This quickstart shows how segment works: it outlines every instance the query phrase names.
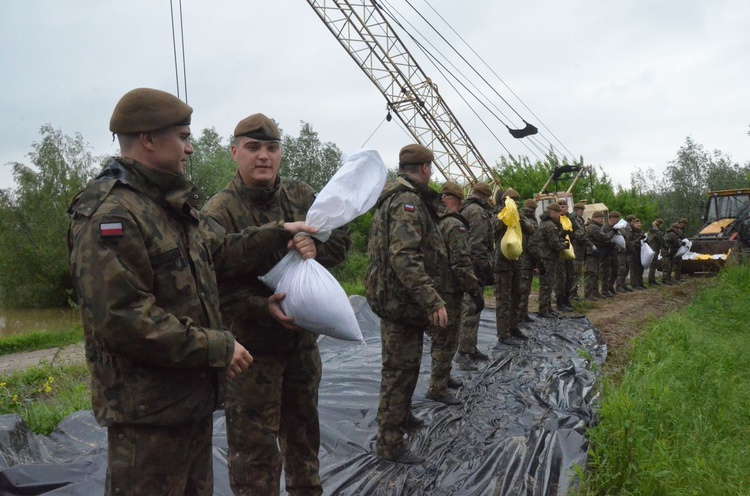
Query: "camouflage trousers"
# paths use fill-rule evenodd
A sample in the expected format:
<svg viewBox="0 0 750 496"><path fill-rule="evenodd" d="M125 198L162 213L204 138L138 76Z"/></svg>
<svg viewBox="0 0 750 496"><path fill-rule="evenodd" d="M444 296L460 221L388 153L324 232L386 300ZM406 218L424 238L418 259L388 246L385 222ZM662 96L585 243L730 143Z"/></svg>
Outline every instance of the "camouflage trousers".
<svg viewBox="0 0 750 496"><path fill-rule="evenodd" d="M558 270L559 258L549 259L545 258L543 262L545 269L544 274L540 276L539 301L539 312L544 313L551 310L552 293L556 284L556 278Z"/></svg>
<svg viewBox="0 0 750 496"><path fill-rule="evenodd" d="M607 251L601 259L601 271L600 269L601 276L602 292L606 292L614 289L617 276L617 255L613 248L612 250Z"/></svg>
<svg viewBox="0 0 750 496"><path fill-rule="evenodd" d="M640 250L637 250L628 256L630 256L630 279L631 285L638 287L643 287L644 285L643 277L644 269L641 263L640 256Z"/></svg>
<svg viewBox="0 0 750 496"><path fill-rule="evenodd" d="M592 255L588 255L585 259L584 290L584 297L597 297L601 296L599 289L599 282L601 267L601 259Z"/></svg>
<svg viewBox="0 0 750 496"><path fill-rule="evenodd" d="M254 354L254 361L251 367L235 379L228 381L225 404L229 450L228 461L230 484L235 495L278 495L280 491L280 475L283 463L286 490L289 495L322 495L318 455L320 440L318 409L318 392L321 375L321 361L317 343L290 353L268 354Z"/></svg>
<svg viewBox="0 0 750 496"><path fill-rule="evenodd" d="M435 397L444 396L448 391L447 383L450 377L452 366L452 359L458 348L458 338L461 306L463 293L448 293L442 295L446 303L446 309L448 316L448 325L444 328L431 327L431 368L430 383L428 394Z"/></svg>
<svg viewBox="0 0 750 496"><path fill-rule="evenodd" d="M464 353L472 354L477 352L478 329L480 321L480 313L476 313L476 308L470 295L465 293L463 297L461 308L461 317L459 327L459 340L458 351ZM485 287L480 285L480 292L483 293Z"/></svg>
<svg viewBox="0 0 750 496"><path fill-rule="evenodd" d="M382 319L380 325L382 345L382 363L380 395L377 417L378 424L377 441L377 455L392 458L398 457L406 447L405 442L406 429L411 417L411 402L418 379L422 355L424 328L411 326L407 323L396 322Z"/></svg>
<svg viewBox="0 0 750 496"><path fill-rule="evenodd" d="M213 492L213 470L212 447L213 417L210 415L193 423L175 426L131 425L114 425L107 428L108 440L108 467L105 486L105 496L161 495L170 496L211 496Z"/></svg>
<svg viewBox="0 0 750 496"><path fill-rule="evenodd" d="M626 286L626 279L629 274L630 270L630 260L631 254L624 252L618 252L617 257L618 264L617 277L616 282L617 288L621 288Z"/></svg>
<svg viewBox="0 0 750 496"><path fill-rule="evenodd" d="M519 263L512 266L506 265L510 270L504 270L501 272L496 272L494 290L496 302L496 314L497 336L498 340L510 337L511 330L518 329L519 325L519 309L521 298L521 265Z"/></svg>
<svg viewBox="0 0 750 496"><path fill-rule="evenodd" d="M566 299L572 296L573 289L577 283L574 260L566 260L560 259L558 264L555 287L555 294L557 299Z"/></svg>
<svg viewBox="0 0 750 496"><path fill-rule="evenodd" d="M656 271L657 255L659 254L655 254L651 263L649 267L648 276L648 281L651 285L652 284L657 281L656 280Z"/></svg>
<svg viewBox="0 0 750 496"><path fill-rule="evenodd" d="M519 319L528 316L528 304L532 286L533 278L534 263L530 259L526 258L526 260L522 254L521 262L520 281L519 293L520 293L518 306L519 312Z"/></svg>
<svg viewBox="0 0 750 496"><path fill-rule="evenodd" d="M682 273L683 261L681 256L679 257L675 257L673 260L674 279L678 281L682 279Z"/></svg>
<svg viewBox="0 0 750 496"><path fill-rule="evenodd" d="M672 272L674 269L674 260L671 256L667 255L662 257L662 282L672 282Z"/></svg>
<svg viewBox="0 0 750 496"><path fill-rule="evenodd" d="M579 244L574 244L575 259L574 262L574 284L570 294L571 297L579 297L579 286L580 280L583 275L585 266L585 245Z"/></svg>

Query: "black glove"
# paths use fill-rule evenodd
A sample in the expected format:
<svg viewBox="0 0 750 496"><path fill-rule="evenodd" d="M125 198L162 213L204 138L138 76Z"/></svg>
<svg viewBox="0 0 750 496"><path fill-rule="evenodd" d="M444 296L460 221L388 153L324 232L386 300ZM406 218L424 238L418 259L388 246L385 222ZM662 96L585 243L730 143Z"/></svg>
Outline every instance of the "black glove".
<svg viewBox="0 0 750 496"><path fill-rule="evenodd" d="M540 276L542 276L546 274L546 268L543 263L542 261L538 262L538 266L537 266Z"/></svg>
<svg viewBox="0 0 750 496"><path fill-rule="evenodd" d="M481 313L485 306L485 302L482 294L475 294L477 295L472 295L471 297L476 308L476 314Z"/></svg>
<svg viewBox="0 0 750 496"><path fill-rule="evenodd" d="M484 276L484 280L483 282L485 286L493 286L495 282L494 279L494 275L490 272L486 272Z"/></svg>

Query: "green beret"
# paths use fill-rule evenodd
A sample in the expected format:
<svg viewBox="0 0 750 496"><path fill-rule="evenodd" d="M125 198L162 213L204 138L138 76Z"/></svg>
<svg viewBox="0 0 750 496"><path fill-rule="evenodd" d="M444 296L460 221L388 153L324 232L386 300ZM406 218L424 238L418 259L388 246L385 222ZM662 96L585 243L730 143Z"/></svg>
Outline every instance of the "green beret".
<svg viewBox="0 0 750 496"><path fill-rule="evenodd" d="M274 121L261 113L256 113L245 118L240 121L235 128L233 135L235 138L243 136L262 141L281 141L281 136L280 132Z"/></svg>
<svg viewBox="0 0 750 496"><path fill-rule="evenodd" d="M663 225L664 221L662 220L664 219L658 218L654 220L654 224L658 226L659 226Z"/></svg>
<svg viewBox="0 0 750 496"><path fill-rule="evenodd" d="M683 217L684 218L679 218L681 219L677 222L680 224L684 224L686 225L688 224L688 220L687 219Z"/></svg>
<svg viewBox="0 0 750 496"><path fill-rule="evenodd" d="M682 229L679 223L674 223L673 225L672 223L671 229L676 230Z"/></svg>
<svg viewBox="0 0 750 496"><path fill-rule="evenodd" d="M602 210L597 210L599 211L595 211L592 215L592 218L604 218L605 216L605 212Z"/></svg>
<svg viewBox="0 0 750 496"><path fill-rule="evenodd" d="M478 182L474 184L472 188L474 192L478 192L487 196L490 196L492 193L490 186L485 182ZM506 194L507 196L507 192L506 190Z"/></svg>
<svg viewBox="0 0 750 496"><path fill-rule="evenodd" d="M615 218L619 219L621 218L621 214L617 211L613 211L609 213L609 218Z"/></svg>
<svg viewBox="0 0 750 496"><path fill-rule="evenodd" d="M454 182L449 181L443 184L441 188L441 194L449 194L454 196L461 200L465 198L464 192L460 186Z"/></svg>
<svg viewBox="0 0 750 496"><path fill-rule="evenodd" d="M627 216L626 219L627 222L632 222L636 217L637 216L631 214Z"/></svg>
<svg viewBox="0 0 750 496"><path fill-rule="evenodd" d="M555 211L557 212L561 212L562 210L560 206L556 203L551 203L547 205L546 210L549 212Z"/></svg>
<svg viewBox="0 0 750 496"><path fill-rule="evenodd" d="M516 201L520 201L520 195L517 191L512 188L508 188L505 192L503 196L511 198Z"/></svg>
<svg viewBox="0 0 750 496"><path fill-rule="evenodd" d="M561 206L567 206L568 204L566 199L562 198L560 199L558 199L556 203Z"/></svg>
<svg viewBox="0 0 750 496"><path fill-rule="evenodd" d="M528 208L533 209L535 210L538 206L536 201L532 199L528 199L524 202L523 207L524 208Z"/></svg>
<svg viewBox="0 0 750 496"><path fill-rule="evenodd" d="M125 94L117 103L110 120L109 128L112 133L123 134L133 134L154 131L174 126L190 125L191 120L192 108L172 94L159 90L147 88L137 88Z"/></svg>
<svg viewBox="0 0 750 496"><path fill-rule="evenodd" d="M405 146L400 150L399 157L399 165L420 165L434 161L434 155L432 151L423 145L415 144L410 144Z"/></svg>
<svg viewBox="0 0 750 496"><path fill-rule="evenodd" d="M582 203L575 203L573 207L575 208L573 209L578 209L583 210L585 209L585 205Z"/></svg>

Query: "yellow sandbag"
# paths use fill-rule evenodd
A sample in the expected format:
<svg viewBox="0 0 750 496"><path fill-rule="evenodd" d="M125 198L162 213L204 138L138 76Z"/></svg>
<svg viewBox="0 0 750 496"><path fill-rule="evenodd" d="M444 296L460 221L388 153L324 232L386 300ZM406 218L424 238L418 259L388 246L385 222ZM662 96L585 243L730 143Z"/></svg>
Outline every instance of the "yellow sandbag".
<svg viewBox="0 0 750 496"><path fill-rule="evenodd" d="M575 255L574 250L571 242L570 241L570 236L566 234L566 238L569 244L568 249L564 250L560 253L560 258L564 260L575 260ZM569 232L573 232L572 222L567 216L561 215L559 221L563 230Z"/></svg>
<svg viewBox="0 0 750 496"><path fill-rule="evenodd" d="M515 260L519 259L522 253L522 244L523 238L520 223L520 219L515 201L510 198L506 198L504 207L498 215L497 218L503 222L507 226L507 230L502 239L500 245L501 251L504 257L509 260Z"/></svg>

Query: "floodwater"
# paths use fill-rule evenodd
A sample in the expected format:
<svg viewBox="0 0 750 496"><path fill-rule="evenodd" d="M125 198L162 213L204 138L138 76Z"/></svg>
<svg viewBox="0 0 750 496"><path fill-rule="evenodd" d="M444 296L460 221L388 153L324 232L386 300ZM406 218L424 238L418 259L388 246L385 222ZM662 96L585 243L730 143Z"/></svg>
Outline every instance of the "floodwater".
<svg viewBox="0 0 750 496"><path fill-rule="evenodd" d="M0 337L28 333L36 331L47 331L66 330L80 321L78 310L71 308L63 307L61 308L33 309L15 309L11 310L0 308Z"/></svg>

